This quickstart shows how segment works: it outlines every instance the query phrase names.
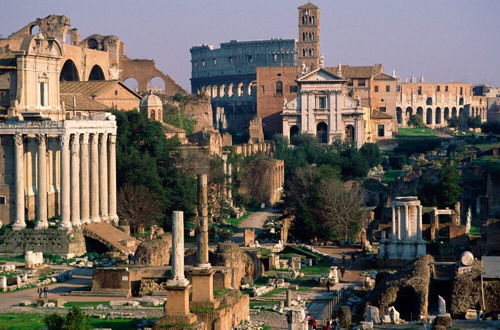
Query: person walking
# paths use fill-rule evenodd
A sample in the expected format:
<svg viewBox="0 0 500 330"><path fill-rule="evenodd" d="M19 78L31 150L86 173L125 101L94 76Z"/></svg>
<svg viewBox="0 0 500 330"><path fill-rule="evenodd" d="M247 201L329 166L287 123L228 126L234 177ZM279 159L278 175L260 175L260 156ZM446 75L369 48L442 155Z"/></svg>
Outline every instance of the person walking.
<svg viewBox="0 0 500 330"><path fill-rule="evenodd" d="M345 269L343 264L340 268L341 276L341 278L343 278L345 273Z"/></svg>
<svg viewBox="0 0 500 330"><path fill-rule="evenodd" d="M38 286L37 291L39 299L43 298L42 297L43 290L40 286L39 288Z"/></svg>
<svg viewBox="0 0 500 330"><path fill-rule="evenodd" d="M43 288L44 298L48 298L48 287L46 286Z"/></svg>
<svg viewBox="0 0 500 330"><path fill-rule="evenodd" d="M346 256L344 252L342 254L342 265L345 265Z"/></svg>

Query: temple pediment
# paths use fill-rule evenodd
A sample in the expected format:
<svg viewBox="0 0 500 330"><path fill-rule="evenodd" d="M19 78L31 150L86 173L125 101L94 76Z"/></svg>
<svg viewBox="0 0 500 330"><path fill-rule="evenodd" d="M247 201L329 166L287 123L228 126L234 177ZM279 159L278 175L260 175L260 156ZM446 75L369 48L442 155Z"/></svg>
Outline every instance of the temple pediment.
<svg viewBox="0 0 500 330"><path fill-rule="evenodd" d="M333 82L340 83L345 82L345 79L331 72L324 68L319 68L315 70L305 75L304 75L297 79L297 82L301 83L316 82Z"/></svg>

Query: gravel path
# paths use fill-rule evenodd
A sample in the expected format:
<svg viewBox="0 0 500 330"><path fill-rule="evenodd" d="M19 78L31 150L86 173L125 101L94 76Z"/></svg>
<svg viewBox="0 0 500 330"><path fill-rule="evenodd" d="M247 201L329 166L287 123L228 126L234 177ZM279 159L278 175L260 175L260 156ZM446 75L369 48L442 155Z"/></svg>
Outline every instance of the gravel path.
<svg viewBox="0 0 500 330"><path fill-rule="evenodd" d="M247 218L240 223L238 227L239 228L238 232L233 235L232 241L236 243L243 243L243 234L245 228L255 228L255 234L258 235L263 229L264 224L266 219L271 216L279 214L277 210L271 208L267 208L257 212L253 213Z"/></svg>

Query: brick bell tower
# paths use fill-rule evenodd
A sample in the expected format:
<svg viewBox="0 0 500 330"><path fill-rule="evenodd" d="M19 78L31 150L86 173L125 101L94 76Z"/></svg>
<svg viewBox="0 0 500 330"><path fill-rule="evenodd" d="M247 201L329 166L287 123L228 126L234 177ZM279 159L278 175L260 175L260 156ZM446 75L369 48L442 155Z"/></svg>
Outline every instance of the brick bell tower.
<svg viewBox="0 0 500 330"><path fill-rule="evenodd" d="M304 67L307 68L307 73L320 67L320 8L311 3L307 3L299 7L298 23L299 36L298 41L298 60L297 64L300 70L303 71Z"/></svg>

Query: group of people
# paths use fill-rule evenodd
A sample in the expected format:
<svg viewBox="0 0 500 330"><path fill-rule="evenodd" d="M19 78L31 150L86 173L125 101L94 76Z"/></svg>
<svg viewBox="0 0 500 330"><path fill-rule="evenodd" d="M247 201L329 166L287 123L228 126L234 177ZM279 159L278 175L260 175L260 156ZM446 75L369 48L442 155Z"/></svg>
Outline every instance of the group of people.
<svg viewBox="0 0 500 330"><path fill-rule="evenodd" d="M336 317L327 321L325 325L320 329L324 330L336 330L340 329L340 322L338 316L336 316ZM317 323L316 319L312 316L308 314L306 318L309 330L315 330L319 329Z"/></svg>
<svg viewBox="0 0 500 330"><path fill-rule="evenodd" d="M37 291L39 298L42 298L42 293L44 296L44 298L48 298L48 290L49 292L48 286L44 286L46 287L39 287L37 290Z"/></svg>

